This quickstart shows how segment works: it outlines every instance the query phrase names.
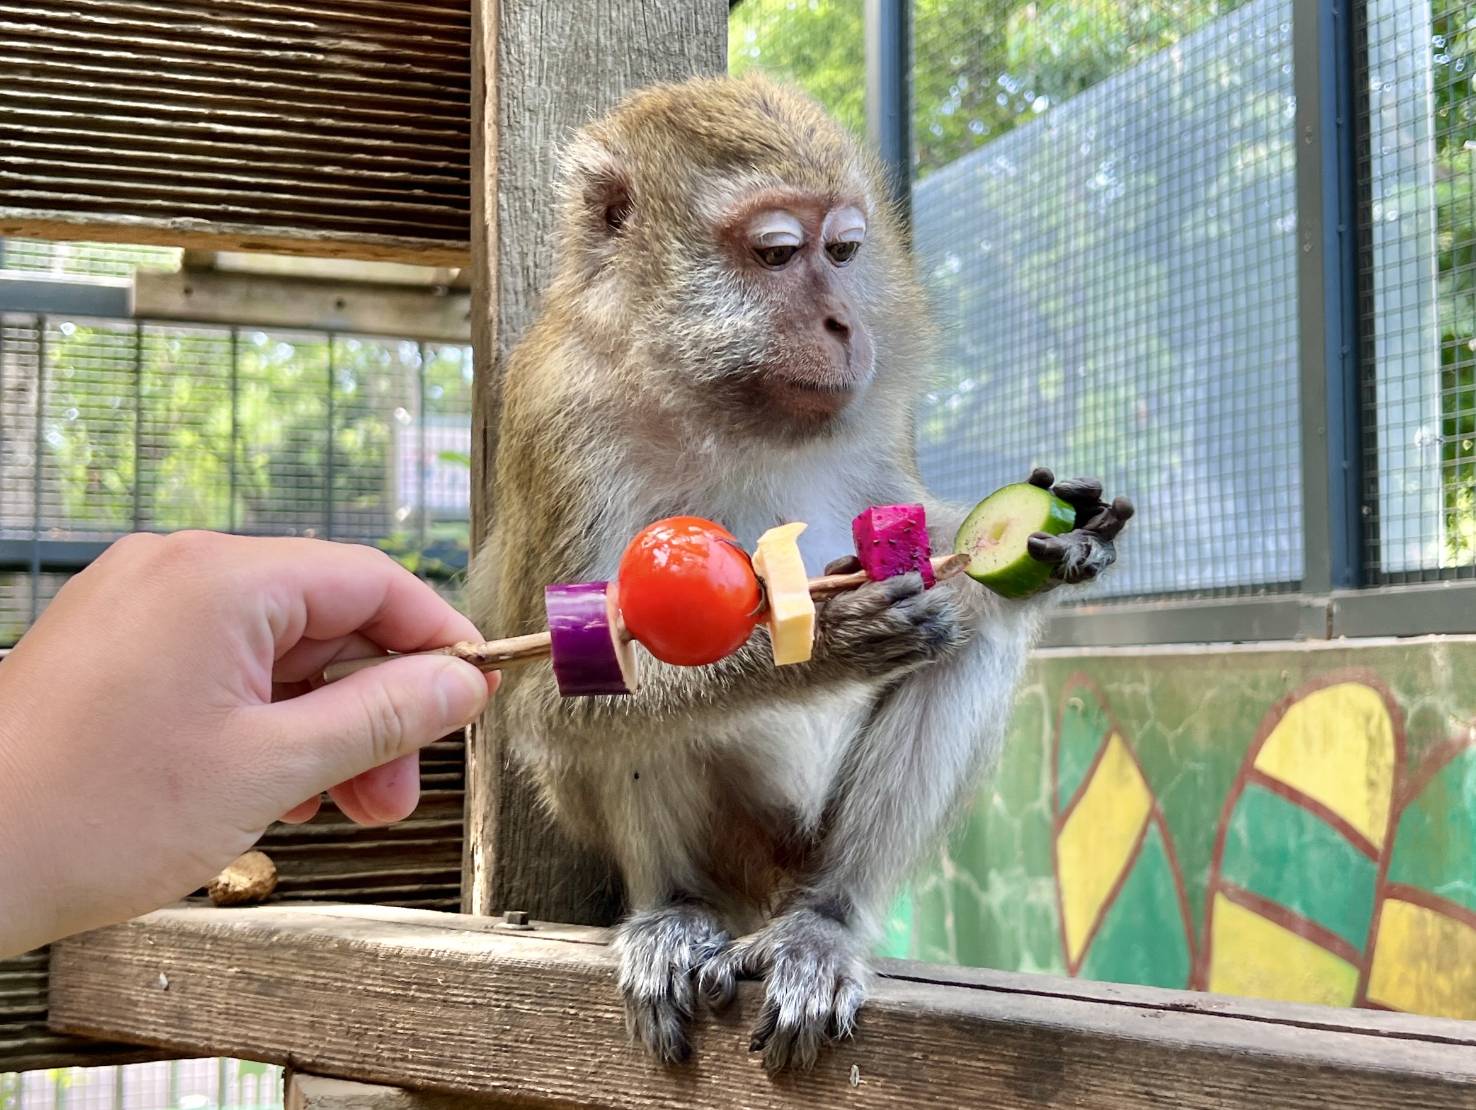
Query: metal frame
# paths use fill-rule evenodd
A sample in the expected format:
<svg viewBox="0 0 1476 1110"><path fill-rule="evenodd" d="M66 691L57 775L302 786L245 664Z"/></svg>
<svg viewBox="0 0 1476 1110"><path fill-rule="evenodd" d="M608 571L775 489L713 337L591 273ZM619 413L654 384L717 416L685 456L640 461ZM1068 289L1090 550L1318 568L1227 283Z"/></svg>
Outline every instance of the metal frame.
<svg viewBox="0 0 1476 1110"><path fill-rule="evenodd" d="M912 166L911 106L912 48L912 0L866 0L864 15L866 73L866 110L869 135L887 170L893 200L905 223L910 222Z"/></svg>
<svg viewBox="0 0 1476 1110"><path fill-rule="evenodd" d="M1298 294L1300 334L1304 560L1303 591L1314 595L1362 584L1362 464L1359 398L1358 227L1352 21L1348 16L1349 0L1314 0L1294 7L1293 52L1297 148Z"/></svg>

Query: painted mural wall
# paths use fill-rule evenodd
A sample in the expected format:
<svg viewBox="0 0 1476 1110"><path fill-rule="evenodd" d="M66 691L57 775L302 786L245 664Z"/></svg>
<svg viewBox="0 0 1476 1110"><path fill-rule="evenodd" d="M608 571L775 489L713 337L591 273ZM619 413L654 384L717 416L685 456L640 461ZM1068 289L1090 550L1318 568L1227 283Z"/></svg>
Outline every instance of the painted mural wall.
<svg viewBox="0 0 1476 1110"><path fill-rule="evenodd" d="M1377 644L1043 656L1034 662L1017 705L1001 765L963 826L896 908L886 954L935 961L1344 1006L1367 1006L1476 1019L1476 638Z"/></svg>

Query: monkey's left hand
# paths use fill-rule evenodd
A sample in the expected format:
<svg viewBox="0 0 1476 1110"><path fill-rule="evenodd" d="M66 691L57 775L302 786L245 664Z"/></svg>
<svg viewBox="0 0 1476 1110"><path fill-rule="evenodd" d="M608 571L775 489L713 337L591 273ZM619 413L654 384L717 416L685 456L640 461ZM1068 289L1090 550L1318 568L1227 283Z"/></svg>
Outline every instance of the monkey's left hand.
<svg viewBox="0 0 1476 1110"><path fill-rule="evenodd" d="M1037 467L1028 479L1031 484L1050 490L1076 510L1075 528L1059 537L1037 532L1027 541L1027 550L1034 559L1054 565L1049 583L1053 585L1085 583L1094 579L1116 561L1114 540L1136 510L1126 497L1117 497L1109 504L1103 501L1103 485L1099 480L1078 478L1057 483L1051 470Z"/></svg>

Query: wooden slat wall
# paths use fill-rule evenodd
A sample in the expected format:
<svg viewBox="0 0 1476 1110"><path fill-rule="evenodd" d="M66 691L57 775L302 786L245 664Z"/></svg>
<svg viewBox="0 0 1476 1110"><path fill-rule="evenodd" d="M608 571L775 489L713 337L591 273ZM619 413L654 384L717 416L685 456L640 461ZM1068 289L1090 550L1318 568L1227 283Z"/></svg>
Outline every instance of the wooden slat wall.
<svg viewBox="0 0 1476 1110"><path fill-rule="evenodd" d="M329 805L310 823L300 826L274 825L258 845L276 861L279 872L278 902L324 901L351 902L454 911L459 908L463 833L464 743L460 733L422 751L422 801L411 819L388 828L364 828L353 824ZM160 1058L157 1050L86 1041L51 1033L45 1025L48 985L46 949L0 963L0 1072L65 1066L108 1064Z"/></svg>
<svg viewBox="0 0 1476 1110"><path fill-rule="evenodd" d="M470 114L469 0L16 0L0 0L0 234L120 240L400 260L435 265L462 265L469 235L468 159Z"/></svg>

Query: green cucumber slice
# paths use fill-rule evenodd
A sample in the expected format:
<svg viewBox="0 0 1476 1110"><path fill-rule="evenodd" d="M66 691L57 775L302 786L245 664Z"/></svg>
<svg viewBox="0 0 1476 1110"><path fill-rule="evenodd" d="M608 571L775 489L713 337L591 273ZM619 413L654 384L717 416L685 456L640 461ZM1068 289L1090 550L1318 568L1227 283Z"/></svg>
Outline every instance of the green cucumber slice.
<svg viewBox="0 0 1476 1110"><path fill-rule="evenodd" d="M1015 599L1029 596L1044 588L1053 567L1030 557L1027 548L1028 538L1037 531L1059 536L1073 529L1075 522L1075 509L1048 490L1028 483L1019 483L1003 487L979 503L964 521L956 536L954 551L971 557L966 572L974 579L1003 597Z"/></svg>

